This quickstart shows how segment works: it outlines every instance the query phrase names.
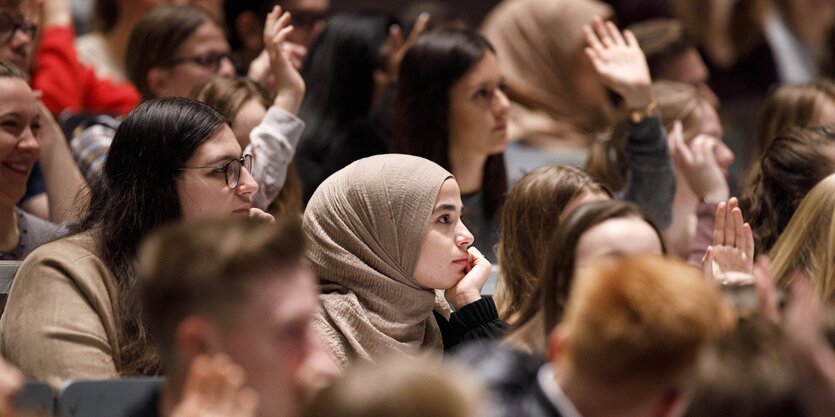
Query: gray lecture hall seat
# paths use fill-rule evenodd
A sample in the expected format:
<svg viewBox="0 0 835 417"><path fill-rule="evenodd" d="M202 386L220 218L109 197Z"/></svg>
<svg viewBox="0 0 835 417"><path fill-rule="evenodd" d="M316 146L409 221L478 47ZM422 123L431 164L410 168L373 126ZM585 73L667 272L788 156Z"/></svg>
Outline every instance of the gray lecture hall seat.
<svg viewBox="0 0 835 417"><path fill-rule="evenodd" d="M25 385L22 391L15 400L15 405L18 411L35 411L39 415L53 416L55 405L55 400L52 389L47 383L35 381L28 381Z"/></svg>
<svg viewBox="0 0 835 417"><path fill-rule="evenodd" d="M21 263L20 261L0 261L0 315L5 307L7 298L15 275Z"/></svg>
<svg viewBox="0 0 835 417"><path fill-rule="evenodd" d="M163 383L164 378L126 378L122 379L102 380L71 380L66 382L60 391L57 403L57 417L125 417Z"/></svg>

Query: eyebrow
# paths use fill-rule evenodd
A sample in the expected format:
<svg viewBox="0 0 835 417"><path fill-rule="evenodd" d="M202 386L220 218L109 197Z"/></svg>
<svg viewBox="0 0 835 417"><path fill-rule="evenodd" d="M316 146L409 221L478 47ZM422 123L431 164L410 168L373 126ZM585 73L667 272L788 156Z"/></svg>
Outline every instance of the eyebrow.
<svg viewBox="0 0 835 417"><path fill-rule="evenodd" d="M443 211L447 211L454 212L457 210L457 206L452 204L441 204L437 206L436 206L433 212ZM463 212L463 207L462 210Z"/></svg>
<svg viewBox="0 0 835 417"><path fill-rule="evenodd" d="M231 160L235 160L240 158L240 156L236 156L227 154L227 155L218 156L218 157L213 159L205 164L205 166L223 165L224 164L231 161Z"/></svg>

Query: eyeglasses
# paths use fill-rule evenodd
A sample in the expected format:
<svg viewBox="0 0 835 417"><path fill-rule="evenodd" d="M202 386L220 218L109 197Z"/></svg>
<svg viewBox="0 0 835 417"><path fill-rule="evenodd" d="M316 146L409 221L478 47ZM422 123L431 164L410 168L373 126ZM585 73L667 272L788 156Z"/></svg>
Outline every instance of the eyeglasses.
<svg viewBox="0 0 835 417"><path fill-rule="evenodd" d="M0 11L0 41L4 44L9 43L14 37L18 30L27 35L33 39L36 37L38 29L37 25L28 23L23 17L16 13L8 11Z"/></svg>
<svg viewBox="0 0 835 417"><path fill-rule="evenodd" d="M225 59L229 60L237 69L234 55L230 52L225 52L223 53L211 53L192 57L173 59L166 62L161 66L166 67L173 67L188 62L193 63L210 70L215 73L219 70L221 62Z"/></svg>
<svg viewBox="0 0 835 417"><path fill-rule="evenodd" d="M234 159L222 165L214 166L186 167L180 168L180 170L207 169L212 169L217 173L224 173L227 185L231 189L236 189L239 183L241 172L241 167L245 168L248 172L251 172L253 161L253 156L250 154L245 154L239 159Z"/></svg>

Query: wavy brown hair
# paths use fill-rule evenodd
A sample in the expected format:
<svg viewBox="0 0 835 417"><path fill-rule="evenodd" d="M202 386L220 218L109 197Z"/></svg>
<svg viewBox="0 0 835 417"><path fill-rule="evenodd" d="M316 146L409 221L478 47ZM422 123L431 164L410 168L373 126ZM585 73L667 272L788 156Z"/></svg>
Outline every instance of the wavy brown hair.
<svg viewBox="0 0 835 417"><path fill-rule="evenodd" d="M827 100L835 102L835 82L823 79L808 83L796 85L786 85L778 87L769 97L763 107L757 133L757 141L755 151L755 160L759 158L770 143L773 138L785 130L792 127L803 127L815 123L819 116L822 108Z"/></svg>
<svg viewBox="0 0 835 417"><path fill-rule="evenodd" d="M612 195L607 189L594 181L586 172L571 166L545 166L536 169L523 177L514 187L508 195L502 214L500 238L497 250L497 256L501 272L494 296L500 317L511 324L515 322L522 307L534 294L537 281L537 261L543 257L548 249L548 238L556 228L564 214L564 210L572 200L584 193L598 193Z"/></svg>
<svg viewBox="0 0 835 417"><path fill-rule="evenodd" d="M784 230L800 202L816 184L835 170L835 163L832 156L832 146L835 142L835 127L817 127L793 128L774 138L759 161L752 168L748 175L740 202L740 206L746 215L754 235L755 247L758 253L768 253Z"/></svg>
<svg viewBox="0 0 835 417"><path fill-rule="evenodd" d="M537 277L536 296L529 298L521 311L517 322L509 336L516 339L537 353L544 354L544 343L550 331L561 321L574 277L577 246L583 234L592 228L606 221L621 218L637 218L643 220L654 229L661 245L663 254L667 253L661 233L651 218L634 203L618 200L609 200L588 203L581 206L560 223L547 241L547 250L541 257Z"/></svg>

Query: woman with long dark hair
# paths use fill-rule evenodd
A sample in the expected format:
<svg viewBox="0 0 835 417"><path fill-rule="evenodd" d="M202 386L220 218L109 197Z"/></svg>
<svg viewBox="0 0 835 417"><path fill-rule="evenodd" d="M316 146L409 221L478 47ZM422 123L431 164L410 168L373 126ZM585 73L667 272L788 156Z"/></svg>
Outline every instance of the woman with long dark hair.
<svg viewBox="0 0 835 417"><path fill-rule="evenodd" d="M329 20L326 27L312 48L301 72L308 89L298 115L308 125L302 136L295 161L304 186L304 201L309 200L319 184L334 173L357 159L387 152L388 146L384 137L379 117L374 113L376 105L391 81L386 47L391 27L397 22L393 17L369 12L334 16Z"/></svg>
<svg viewBox="0 0 835 417"><path fill-rule="evenodd" d="M2 354L26 373L57 388L68 378L110 378L122 375L146 375L158 372L159 364L140 319L137 296L134 292L136 255L141 240L163 224L181 219L245 215L272 218L259 210L251 208L251 199L259 187L249 173L252 156L244 155L226 119L206 105L182 98L164 98L145 102L132 111L118 129L100 177L92 184L90 202L86 215L70 236L43 246L27 257L16 276L0 326Z"/></svg>
<svg viewBox="0 0 835 417"><path fill-rule="evenodd" d="M475 237L475 245L483 249L488 259L495 260L493 247L498 239L499 214L508 186L503 153L508 143L507 122L510 104L504 91L505 85L493 47L483 37L472 31L442 28L424 34L405 55L401 64L398 80L398 92L395 107L395 130L392 151L420 156L429 159L453 173L460 185L468 226Z"/></svg>

